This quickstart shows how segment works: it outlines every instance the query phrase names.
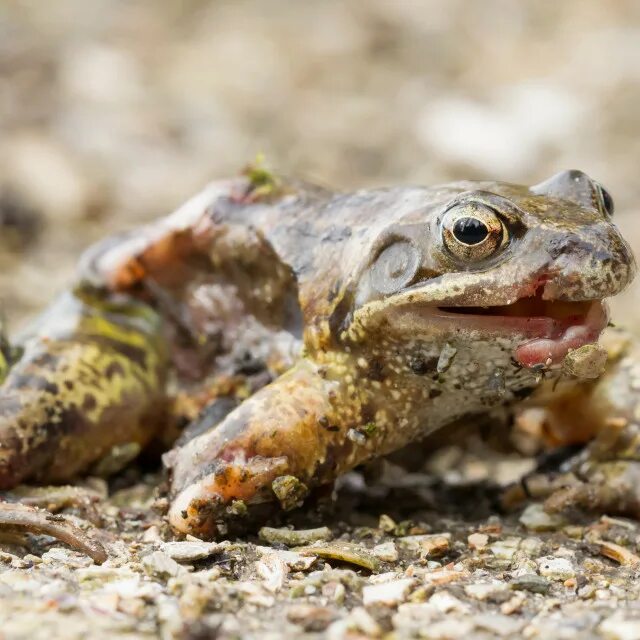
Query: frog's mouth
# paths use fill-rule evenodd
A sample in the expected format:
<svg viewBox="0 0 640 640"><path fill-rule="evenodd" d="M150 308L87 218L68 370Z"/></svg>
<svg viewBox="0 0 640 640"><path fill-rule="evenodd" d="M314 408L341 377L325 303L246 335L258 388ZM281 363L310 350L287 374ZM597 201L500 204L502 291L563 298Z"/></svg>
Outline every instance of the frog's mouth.
<svg viewBox="0 0 640 640"><path fill-rule="evenodd" d="M596 341L608 322L608 309L602 301L564 301L543 299L540 294L530 297L522 298L509 305L482 307L438 307L433 313L435 321L453 322L461 328L474 329L521 337L524 341L515 348L514 359L525 367L555 364L561 362L569 351Z"/></svg>

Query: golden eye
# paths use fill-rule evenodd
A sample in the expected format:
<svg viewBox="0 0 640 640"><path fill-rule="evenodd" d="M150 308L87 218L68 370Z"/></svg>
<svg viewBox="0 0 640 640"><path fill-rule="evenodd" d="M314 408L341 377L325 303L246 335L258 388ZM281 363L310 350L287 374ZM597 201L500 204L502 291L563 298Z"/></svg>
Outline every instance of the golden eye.
<svg viewBox="0 0 640 640"><path fill-rule="evenodd" d="M494 210L480 203L472 202L455 206L445 213L442 223L442 238L444 246L455 258L468 262L481 261L495 254L508 241L508 230L501 219Z"/></svg>

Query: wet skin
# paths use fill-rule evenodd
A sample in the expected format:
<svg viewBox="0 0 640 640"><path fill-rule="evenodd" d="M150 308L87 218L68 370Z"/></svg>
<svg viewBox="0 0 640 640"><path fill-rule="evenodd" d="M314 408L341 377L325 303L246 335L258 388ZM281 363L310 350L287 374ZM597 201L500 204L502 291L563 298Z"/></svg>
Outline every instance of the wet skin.
<svg viewBox="0 0 640 640"><path fill-rule="evenodd" d="M557 443L596 440L577 462L571 486L554 487L548 507L581 506L640 513L629 479L636 469L606 470L601 463L603 449L609 459L632 446L638 394L626 353L636 348L625 337L623 350L611 346L608 372L596 382L561 373L566 354L596 341L609 320L602 300L620 292L631 281L636 267L629 248L612 222L612 202L606 191L580 171L562 173L534 187L488 182L459 182L431 188L402 187L337 194L307 185L256 174L213 184L168 218L93 246L81 259L77 284L14 342L24 349L0 389L0 487L8 489L24 481L61 482L88 471L119 444L134 443L142 447L181 417L194 419L164 460L171 479L169 521L176 531L204 537L223 533L230 520L266 505L298 506L312 487L328 484L345 472L462 419L505 405L521 417L537 400L517 409L519 400L545 381L564 376L555 396L547 388L539 396L539 416ZM245 400L220 409L220 381L239 378Z"/></svg>

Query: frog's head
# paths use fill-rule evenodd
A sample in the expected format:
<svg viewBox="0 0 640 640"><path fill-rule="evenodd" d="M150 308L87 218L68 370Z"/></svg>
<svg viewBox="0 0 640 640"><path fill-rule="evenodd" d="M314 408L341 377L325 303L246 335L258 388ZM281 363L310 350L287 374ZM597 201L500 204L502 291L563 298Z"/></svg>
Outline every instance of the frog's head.
<svg viewBox="0 0 640 640"><path fill-rule="evenodd" d="M619 293L633 278L635 266L631 251L612 221L613 201L604 188L580 171L565 171L531 188L502 183L457 183L432 192L436 194L424 207L416 210L414 198L407 199L407 206L370 244L354 285L348 313L342 316L339 328L341 337L356 340L370 335L429 336L492 336L510 344L516 361L527 367L560 362L570 349L595 341L609 320L603 299Z"/></svg>

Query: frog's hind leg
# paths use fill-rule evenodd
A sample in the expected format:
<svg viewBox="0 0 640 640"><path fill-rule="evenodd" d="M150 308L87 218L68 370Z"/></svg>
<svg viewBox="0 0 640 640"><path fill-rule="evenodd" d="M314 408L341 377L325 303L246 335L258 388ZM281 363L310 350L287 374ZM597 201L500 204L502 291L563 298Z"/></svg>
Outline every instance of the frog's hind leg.
<svg viewBox="0 0 640 640"><path fill-rule="evenodd" d="M554 401L553 396L545 409L544 419L550 432L556 435L559 444L574 442L582 435L583 440L592 439L578 454L561 464L558 472L534 476L527 481L527 491L532 498L545 498L545 509L551 512L579 510L603 513L613 513L640 518L640 342L629 334L618 331L610 331L604 337L603 343L609 353L609 360L605 374L595 382L576 384L576 388L563 396L561 390Z"/></svg>
<svg viewBox="0 0 640 640"><path fill-rule="evenodd" d="M164 394L165 356L157 316L149 307L125 298L104 298L82 290L62 296L37 322L31 333L23 340L24 354L14 365L0 388L0 489L8 489L28 480L53 483L64 482L87 470L115 446L130 443L144 446L160 426Z"/></svg>

